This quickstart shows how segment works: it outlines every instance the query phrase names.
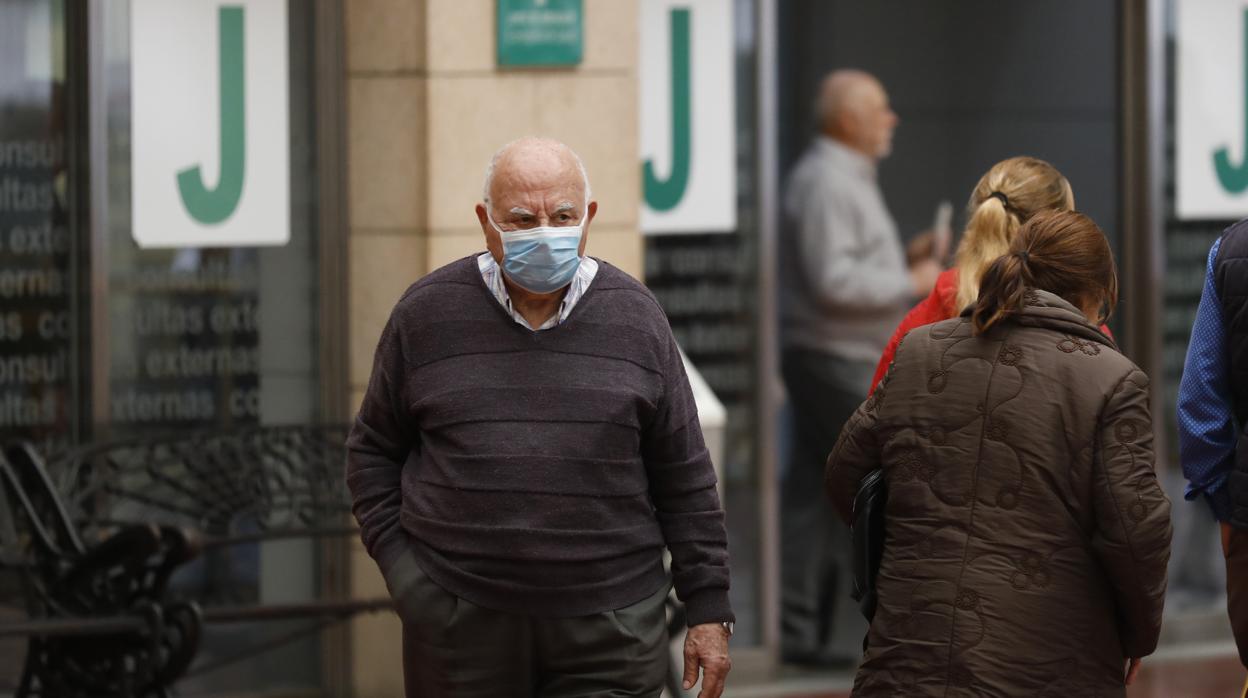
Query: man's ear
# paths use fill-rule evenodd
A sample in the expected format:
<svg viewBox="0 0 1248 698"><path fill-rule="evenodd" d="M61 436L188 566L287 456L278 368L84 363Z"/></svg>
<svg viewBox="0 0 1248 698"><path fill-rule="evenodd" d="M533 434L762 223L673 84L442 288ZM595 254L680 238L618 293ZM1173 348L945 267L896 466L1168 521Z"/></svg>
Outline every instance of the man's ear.
<svg viewBox="0 0 1248 698"><path fill-rule="evenodd" d="M838 127L841 134L851 139L856 138L859 132L857 116L852 109L842 109L836 118Z"/></svg>
<svg viewBox="0 0 1248 698"><path fill-rule="evenodd" d="M475 210L477 216L486 242L486 249L490 252L497 262L501 264L503 254L501 237L491 224L487 214L486 204L480 203L476 205Z"/></svg>
<svg viewBox="0 0 1248 698"><path fill-rule="evenodd" d="M587 245L590 224L595 216L598 208L597 201L591 201L588 206L585 220L583 222L581 240L578 249L578 255L584 256Z"/></svg>

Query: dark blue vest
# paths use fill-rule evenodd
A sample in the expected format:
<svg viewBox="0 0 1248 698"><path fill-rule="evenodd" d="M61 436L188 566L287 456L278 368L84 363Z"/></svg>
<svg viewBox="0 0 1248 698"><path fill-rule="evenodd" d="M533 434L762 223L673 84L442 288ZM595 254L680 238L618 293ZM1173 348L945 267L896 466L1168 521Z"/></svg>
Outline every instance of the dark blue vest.
<svg viewBox="0 0 1248 698"><path fill-rule="evenodd" d="M1233 505L1232 524L1239 528L1248 529L1248 218L1228 228L1223 236L1213 268L1215 288L1220 301L1227 340L1229 360L1229 374L1236 422L1241 430L1237 446L1235 465L1227 484Z"/></svg>

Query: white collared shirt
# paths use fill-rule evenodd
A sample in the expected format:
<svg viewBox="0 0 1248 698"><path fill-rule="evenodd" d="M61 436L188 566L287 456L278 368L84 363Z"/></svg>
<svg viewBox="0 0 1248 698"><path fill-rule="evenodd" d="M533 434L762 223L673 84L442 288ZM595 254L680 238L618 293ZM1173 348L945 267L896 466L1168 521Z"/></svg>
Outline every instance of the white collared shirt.
<svg viewBox="0 0 1248 698"><path fill-rule="evenodd" d="M595 260L587 256L583 256L577 270L560 304L558 311L539 327L535 331L546 330L557 326L566 319L595 278L599 265ZM534 329L513 306L505 285L502 272L491 253L485 252L477 258L479 270L487 287L498 301L517 323L530 330Z"/></svg>

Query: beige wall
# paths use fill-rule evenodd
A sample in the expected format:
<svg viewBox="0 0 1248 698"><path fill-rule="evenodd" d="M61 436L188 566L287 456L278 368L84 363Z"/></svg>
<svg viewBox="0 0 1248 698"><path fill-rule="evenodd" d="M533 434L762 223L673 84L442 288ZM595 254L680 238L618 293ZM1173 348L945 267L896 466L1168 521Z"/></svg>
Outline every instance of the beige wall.
<svg viewBox="0 0 1248 698"><path fill-rule="evenodd" d="M495 66L495 0L344 0L346 33L347 171L350 228L349 309L351 412L356 409L367 380L377 337L394 302L409 284L432 269L485 247L474 213L488 157L503 143L525 135L542 135L564 140L580 153L589 172L599 210L589 235L588 252L640 277L642 241L637 228L641 194L638 155L638 9L635 0L584 0L584 61L575 69L500 71ZM351 631L354 696L401 696L400 639L398 623L391 614L354 620ZM353 594L364 597L386 593L374 564L357 542L351 558Z"/></svg>

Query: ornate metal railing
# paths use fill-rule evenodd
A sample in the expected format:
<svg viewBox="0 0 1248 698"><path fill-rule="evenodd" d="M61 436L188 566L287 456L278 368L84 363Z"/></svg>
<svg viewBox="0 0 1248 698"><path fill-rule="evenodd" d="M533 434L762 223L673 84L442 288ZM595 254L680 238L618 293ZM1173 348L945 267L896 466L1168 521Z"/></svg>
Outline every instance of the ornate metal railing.
<svg viewBox="0 0 1248 698"><path fill-rule="evenodd" d="M0 455L0 656L0 686L7 677L18 697L164 697L182 676L210 668L194 665L204 629L214 624L306 618L304 629L211 659L211 668L252 656L360 612L390 608L390 599L328 599L292 604L263 604L259 600L256 564L238 566L236 552L260 542L294 538L315 539L354 535L343 476L345 427L282 426L114 442L85 447L47 461L27 443L10 444ZM193 583L170 583L192 560L204 566Z"/></svg>

